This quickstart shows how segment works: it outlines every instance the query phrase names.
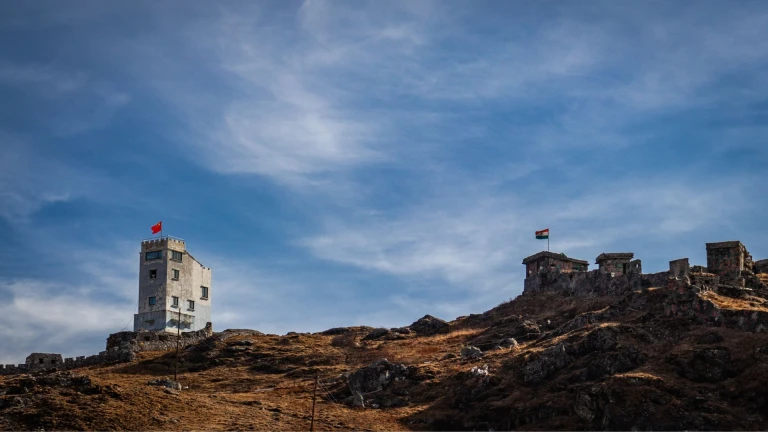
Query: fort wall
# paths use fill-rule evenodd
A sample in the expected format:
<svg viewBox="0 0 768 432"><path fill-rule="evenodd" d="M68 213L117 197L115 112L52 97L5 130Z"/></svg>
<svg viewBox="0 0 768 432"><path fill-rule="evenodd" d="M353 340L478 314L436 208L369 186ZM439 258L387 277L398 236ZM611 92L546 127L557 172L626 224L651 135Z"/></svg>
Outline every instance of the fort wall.
<svg viewBox="0 0 768 432"><path fill-rule="evenodd" d="M167 351L174 350L177 345L177 336L164 332L157 332L141 331L137 332L128 331L111 334L107 340L107 350L95 355L61 359L61 354L48 354L34 353L29 356L25 364L13 365L0 365L0 375L13 375L25 373L32 373L51 369L62 370L72 369L103 364L129 362L135 360L137 352L156 351ZM191 332L182 332L179 338L179 347L185 347L199 343L213 335L212 324L208 323L204 329ZM55 364L50 361L58 359ZM39 359L45 359L41 364Z"/></svg>

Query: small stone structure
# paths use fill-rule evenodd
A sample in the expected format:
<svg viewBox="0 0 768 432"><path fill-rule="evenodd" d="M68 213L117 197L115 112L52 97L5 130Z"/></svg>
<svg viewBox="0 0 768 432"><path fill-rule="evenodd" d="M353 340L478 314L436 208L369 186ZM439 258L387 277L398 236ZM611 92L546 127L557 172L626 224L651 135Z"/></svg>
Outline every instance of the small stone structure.
<svg viewBox="0 0 768 432"><path fill-rule="evenodd" d="M623 252L621 253L602 253L596 258L596 262L599 266L600 271L617 275L626 275L630 273L630 263L635 254L628 252Z"/></svg>
<svg viewBox="0 0 768 432"><path fill-rule="evenodd" d="M745 281L743 277L745 272L751 274L753 269L753 265L752 258L743 244L739 241L728 241L716 243L706 243L707 257L707 266L708 272L719 276L722 283L745 287Z"/></svg>
<svg viewBox="0 0 768 432"><path fill-rule="evenodd" d="M529 276L544 272L549 272L566 273L587 271L589 263L586 261L567 257L566 254L543 251L528 257L523 260L523 264L526 265L526 275Z"/></svg>
<svg viewBox="0 0 768 432"><path fill-rule="evenodd" d="M26 359L25 363L28 371L34 371L45 370L53 368L61 368L64 362L61 354L45 353L31 353Z"/></svg>
<svg viewBox="0 0 768 432"><path fill-rule="evenodd" d="M669 277L679 278L688 277L691 271L688 258L681 259L670 261L669 266Z"/></svg>

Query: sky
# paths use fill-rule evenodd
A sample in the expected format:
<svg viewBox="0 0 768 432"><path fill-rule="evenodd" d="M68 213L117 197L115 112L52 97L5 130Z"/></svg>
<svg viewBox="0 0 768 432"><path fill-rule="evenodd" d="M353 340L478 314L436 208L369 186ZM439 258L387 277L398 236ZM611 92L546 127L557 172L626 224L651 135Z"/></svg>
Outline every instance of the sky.
<svg viewBox="0 0 768 432"><path fill-rule="evenodd" d="M58 352L70 357L103 351L108 334L131 328L138 300L139 248L160 219L166 234L186 239L188 250L214 273L211 291L214 330L249 328L271 333L319 331L340 325L403 326L428 313L446 319L482 312L521 294L524 276L522 259L547 247L533 232L550 227L552 250L592 262L602 252L633 251L647 272L665 271L670 260L689 256L692 264L706 264L705 242L742 240L756 259L768 258L766 185L768 181L768 6L762 1L397 1L146 1L124 2L42 0L33 2L0 2L0 271L0 363L22 363L29 352Z"/></svg>

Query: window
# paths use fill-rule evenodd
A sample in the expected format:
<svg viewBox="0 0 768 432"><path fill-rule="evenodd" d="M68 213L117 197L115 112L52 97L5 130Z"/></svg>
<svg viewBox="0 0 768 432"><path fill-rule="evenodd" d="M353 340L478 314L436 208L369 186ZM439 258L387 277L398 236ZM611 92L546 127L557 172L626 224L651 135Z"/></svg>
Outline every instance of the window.
<svg viewBox="0 0 768 432"><path fill-rule="evenodd" d="M149 304L150 306L154 306L156 303L156 297L152 296L150 297L149 298Z"/></svg>
<svg viewBox="0 0 768 432"><path fill-rule="evenodd" d="M195 302L192 300L188 300L188 310L194 310L195 306Z"/></svg>
<svg viewBox="0 0 768 432"><path fill-rule="evenodd" d="M171 259L177 261L182 261L182 253L177 251L171 251L172 254Z"/></svg>
<svg viewBox="0 0 768 432"><path fill-rule="evenodd" d="M203 299L207 299L208 297L208 287L202 286L201 287L201 296Z"/></svg>
<svg viewBox="0 0 768 432"><path fill-rule="evenodd" d="M172 307L178 307L179 305L179 297L175 296L172 296Z"/></svg>
<svg viewBox="0 0 768 432"><path fill-rule="evenodd" d="M151 260L158 259L162 258L162 251L154 251L150 252L146 252L145 256L145 260Z"/></svg>
<svg viewBox="0 0 768 432"><path fill-rule="evenodd" d="M40 364L43 364L44 363L44 359L42 358L40 358L39 361Z"/></svg>
<svg viewBox="0 0 768 432"><path fill-rule="evenodd" d="M179 270L175 269L173 269L173 280L179 280Z"/></svg>
<svg viewBox="0 0 768 432"><path fill-rule="evenodd" d="M156 279L157 277L157 270L155 269L150 269L149 272L149 279Z"/></svg>

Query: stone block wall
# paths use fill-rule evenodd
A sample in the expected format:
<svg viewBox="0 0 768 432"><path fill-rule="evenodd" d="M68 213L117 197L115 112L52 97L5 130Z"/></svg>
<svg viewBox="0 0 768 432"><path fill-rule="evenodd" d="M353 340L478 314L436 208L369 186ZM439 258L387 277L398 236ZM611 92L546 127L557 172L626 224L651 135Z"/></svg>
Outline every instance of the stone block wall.
<svg viewBox="0 0 768 432"><path fill-rule="evenodd" d="M721 309L710 301L699 296L701 289L683 279L675 279L669 278L668 295L663 305L665 316L684 316L702 324L719 327L725 327L754 332L763 332L768 331L768 312L748 310Z"/></svg>
<svg viewBox="0 0 768 432"><path fill-rule="evenodd" d="M163 332L128 332L112 333L107 340L107 350L95 355L62 359L61 354L50 354L34 353L27 357L27 364L0 366L0 375L12 375L35 372L52 369L64 370L109 363L133 361L136 357L136 353L146 351L168 351L177 348L176 335ZM210 321L204 329L192 332L182 332L179 341L179 346L184 347L198 343L213 335L213 330ZM40 364L40 358L47 360Z"/></svg>
<svg viewBox="0 0 768 432"><path fill-rule="evenodd" d="M26 359L26 365L28 370L32 372L36 371L49 369L55 367L59 367L63 364L63 360L61 354L43 353L31 353Z"/></svg>
<svg viewBox="0 0 768 432"><path fill-rule="evenodd" d="M674 260L669 262L669 276L675 278L679 278L688 277L690 273L690 269L689 262L688 258L681 258L683 259Z"/></svg>
<svg viewBox="0 0 768 432"><path fill-rule="evenodd" d="M525 280L523 295L546 291L554 291L561 292L565 295L584 295L588 294L605 295L622 295L641 288L666 286L668 277L668 271L652 274L644 274L631 272L626 275L618 275L614 276L598 269L587 272L561 273L545 272L530 276ZM638 260L636 268L641 268Z"/></svg>

